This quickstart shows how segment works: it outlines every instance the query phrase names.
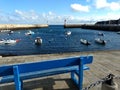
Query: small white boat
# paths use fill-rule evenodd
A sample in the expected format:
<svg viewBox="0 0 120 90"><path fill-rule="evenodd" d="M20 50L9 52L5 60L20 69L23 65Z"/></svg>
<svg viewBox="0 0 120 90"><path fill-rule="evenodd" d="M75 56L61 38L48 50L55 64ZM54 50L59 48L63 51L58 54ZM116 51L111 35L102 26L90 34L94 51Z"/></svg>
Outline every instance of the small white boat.
<svg viewBox="0 0 120 90"><path fill-rule="evenodd" d="M42 39L40 37L36 37L35 42L36 45L41 45L42 43Z"/></svg>
<svg viewBox="0 0 120 90"><path fill-rule="evenodd" d="M35 34L33 31L29 30L29 31L24 34L26 35L31 35Z"/></svg>
<svg viewBox="0 0 120 90"><path fill-rule="evenodd" d="M68 36L71 35L71 31L68 31L64 33Z"/></svg>
<svg viewBox="0 0 120 90"><path fill-rule="evenodd" d="M97 43L105 45L106 43L106 41L100 38L96 38L95 41Z"/></svg>
<svg viewBox="0 0 120 90"><path fill-rule="evenodd" d="M80 42L85 45L91 45L91 44L88 40L82 39L80 39Z"/></svg>
<svg viewBox="0 0 120 90"><path fill-rule="evenodd" d="M12 30L10 30L6 29L8 30L0 30L0 32L8 32Z"/></svg>
<svg viewBox="0 0 120 90"><path fill-rule="evenodd" d="M19 39L13 40L12 39L6 40L2 39L1 41L0 39L0 44L14 44L20 41Z"/></svg>
<svg viewBox="0 0 120 90"><path fill-rule="evenodd" d="M11 29L8 33L9 34L13 34L14 33Z"/></svg>
<svg viewBox="0 0 120 90"><path fill-rule="evenodd" d="M117 34L120 34L120 31L118 31Z"/></svg>
<svg viewBox="0 0 120 90"><path fill-rule="evenodd" d="M97 34L100 36L104 36L104 33L100 32Z"/></svg>

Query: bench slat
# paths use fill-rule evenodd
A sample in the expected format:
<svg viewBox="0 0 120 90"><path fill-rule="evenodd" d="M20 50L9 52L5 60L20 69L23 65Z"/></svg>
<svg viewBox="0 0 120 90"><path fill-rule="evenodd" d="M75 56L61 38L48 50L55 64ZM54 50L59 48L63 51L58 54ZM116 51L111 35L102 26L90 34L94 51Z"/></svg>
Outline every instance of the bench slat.
<svg viewBox="0 0 120 90"><path fill-rule="evenodd" d="M46 76L58 74L65 73L73 71L78 71L78 66L73 66L71 67L66 67L57 69L47 70L40 72L42 71L39 71L32 73L21 74L20 76L21 80L23 80L35 78ZM13 82L14 80L14 76L12 75L8 76L5 76L0 79L0 82L1 84L6 82L10 83L8 82ZM89 70L89 67L84 65L83 71L84 70Z"/></svg>

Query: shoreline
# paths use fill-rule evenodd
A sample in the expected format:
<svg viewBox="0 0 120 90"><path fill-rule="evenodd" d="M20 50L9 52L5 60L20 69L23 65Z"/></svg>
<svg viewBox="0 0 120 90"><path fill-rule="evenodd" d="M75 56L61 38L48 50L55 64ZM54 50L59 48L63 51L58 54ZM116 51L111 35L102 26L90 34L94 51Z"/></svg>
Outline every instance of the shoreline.
<svg viewBox="0 0 120 90"><path fill-rule="evenodd" d="M47 24L0 24L0 30L10 30L8 29L13 30L27 29L40 28L46 28L50 26Z"/></svg>
<svg viewBox="0 0 120 90"><path fill-rule="evenodd" d="M10 54L6 55L8 54L4 55L0 55L0 58L11 57L23 57L26 56L24 57L35 56L42 56L55 55L65 55L63 54L67 55L76 54L81 54L88 53L86 54L93 53L97 53L106 52L104 53L111 52L120 52L120 50L102 50L96 51L98 50L94 51L88 51L74 52L69 52L61 53L57 53L43 54L36 54L22 55L16 55L12 54L8 55Z"/></svg>

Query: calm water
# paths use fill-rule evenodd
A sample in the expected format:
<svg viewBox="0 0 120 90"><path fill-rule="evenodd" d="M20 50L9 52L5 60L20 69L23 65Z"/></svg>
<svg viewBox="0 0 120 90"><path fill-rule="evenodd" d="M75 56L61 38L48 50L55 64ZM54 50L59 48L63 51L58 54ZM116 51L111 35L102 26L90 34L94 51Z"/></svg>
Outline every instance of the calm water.
<svg viewBox="0 0 120 90"><path fill-rule="evenodd" d="M96 30L91 30L76 28L65 28L64 30L64 27L60 25L52 25L47 28L34 29L30 29L36 33L33 35L27 36L24 34L28 31L26 30L24 30L14 31L14 33L9 35L7 32L4 32L0 33L0 39L21 39L20 42L17 43L13 45L0 45L0 55L22 55L39 54L57 53L70 52L76 52L87 51L104 50L120 50L120 35L115 32L100 31ZM99 34L97 33L101 32L105 34L105 36L100 38L104 38L107 42L107 44L105 45L100 45L96 43L95 42L95 38L99 37L101 37L97 35ZM38 37L38 36L42 38L43 42L42 45L38 46L37 47L34 43L35 38ZM81 38L89 40L92 44L88 46L81 44L80 41ZM70 36L66 36L65 33L66 31L70 31L72 32Z"/></svg>

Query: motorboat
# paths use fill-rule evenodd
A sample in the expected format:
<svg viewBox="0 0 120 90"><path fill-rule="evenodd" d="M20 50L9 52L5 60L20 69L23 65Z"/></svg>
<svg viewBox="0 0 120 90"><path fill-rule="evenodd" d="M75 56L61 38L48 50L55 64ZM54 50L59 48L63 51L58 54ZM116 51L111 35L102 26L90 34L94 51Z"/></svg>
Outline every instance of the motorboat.
<svg viewBox="0 0 120 90"><path fill-rule="evenodd" d="M100 32L97 34L100 36L104 36L104 33Z"/></svg>
<svg viewBox="0 0 120 90"><path fill-rule="evenodd" d="M120 31L118 31L117 34L120 34Z"/></svg>
<svg viewBox="0 0 120 90"><path fill-rule="evenodd" d="M96 38L95 41L97 43L105 45L106 43L106 41L100 38Z"/></svg>
<svg viewBox="0 0 120 90"><path fill-rule="evenodd" d="M14 44L20 41L19 39L14 40L10 39L6 40L2 39L0 40L0 44Z"/></svg>
<svg viewBox="0 0 120 90"><path fill-rule="evenodd" d="M85 45L91 45L91 44L88 40L82 39L80 39L80 42Z"/></svg>
<svg viewBox="0 0 120 90"><path fill-rule="evenodd" d="M64 33L68 36L71 35L71 31L68 31Z"/></svg>
<svg viewBox="0 0 120 90"><path fill-rule="evenodd" d="M7 30L9 29L5 30L0 30L0 32L10 32L12 30Z"/></svg>
<svg viewBox="0 0 120 90"><path fill-rule="evenodd" d="M11 30L7 33L9 34L13 34L13 31Z"/></svg>
<svg viewBox="0 0 120 90"><path fill-rule="evenodd" d="M42 43L42 38L38 37L36 37L35 42L36 45L41 45Z"/></svg>
<svg viewBox="0 0 120 90"><path fill-rule="evenodd" d="M29 30L29 31L24 34L26 35L31 35L35 34L33 31Z"/></svg>

